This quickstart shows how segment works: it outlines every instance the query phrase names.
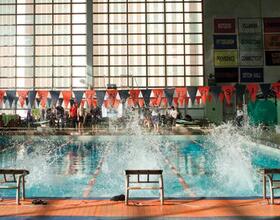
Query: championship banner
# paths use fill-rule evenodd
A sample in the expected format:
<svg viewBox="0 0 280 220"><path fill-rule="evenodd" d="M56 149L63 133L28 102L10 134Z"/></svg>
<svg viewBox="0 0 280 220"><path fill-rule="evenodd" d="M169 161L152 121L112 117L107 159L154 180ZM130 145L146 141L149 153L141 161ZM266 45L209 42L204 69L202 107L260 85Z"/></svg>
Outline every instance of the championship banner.
<svg viewBox="0 0 280 220"><path fill-rule="evenodd" d="M240 68L240 82L245 82L243 83L252 82L263 82L264 80L263 72L264 74L263 68Z"/></svg>
<svg viewBox="0 0 280 220"><path fill-rule="evenodd" d="M215 19L214 20L214 32L217 33L235 33L236 31L235 23L235 19L233 18L227 18L221 19L223 18L219 19L217 18Z"/></svg>
<svg viewBox="0 0 280 220"><path fill-rule="evenodd" d="M256 100L256 96L259 89L259 85L254 83L253 84L249 84L247 85L247 89L250 95L252 103L253 102L257 101Z"/></svg>
<svg viewBox="0 0 280 220"><path fill-rule="evenodd" d="M235 35L214 35L214 49L237 49L237 36Z"/></svg>
<svg viewBox="0 0 280 220"><path fill-rule="evenodd" d="M55 106L56 105L60 95L60 91L49 91L51 98L51 104L49 104Z"/></svg>
<svg viewBox="0 0 280 220"><path fill-rule="evenodd" d="M214 60L215 66L220 67L228 67L237 66L238 64L238 55L237 50L233 50L229 51L228 50L226 51L215 51L214 54Z"/></svg>
<svg viewBox="0 0 280 220"><path fill-rule="evenodd" d="M261 34L240 34L239 37L239 46L241 50L252 49L262 49L263 47L263 39Z"/></svg>
<svg viewBox="0 0 280 220"><path fill-rule="evenodd" d="M88 106L91 107L92 105L92 101L94 97L95 93L96 94L94 90L91 90L89 89L85 91L85 95Z"/></svg>
<svg viewBox="0 0 280 220"><path fill-rule="evenodd" d="M255 51L240 51L240 65L251 66L262 66L264 61L263 58L263 51L257 50Z"/></svg>
<svg viewBox="0 0 280 220"><path fill-rule="evenodd" d="M277 50L280 49L280 34L265 34L264 37L264 41L265 49L270 49L268 50L275 49Z"/></svg>
<svg viewBox="0 0 280 220"><path fill-rule="evenodd" d="M39 101L38 105L41 104L42 107L45 108L47 103L48 91L46 90L39 90L41 91L37 91L38 97L40 102Z"/></svg>
<svg viewBox="0 0 280 220"><path fill-rule="evenodd" d="M216 100L217 100L221 93L221 91L222 91L220 86L211 86L210 89L210 91L212 95L215 99Z"/></svg>
<svg viewBox="0 0 280 220"><path fill-rule="evenodd" d="M280 65L280 51L265 51L265 55L266 65L269 66L276 66Z"/></svg>
<svg viewBox="0 0 280 220"><path fill-rule="evenodd" d="M126 101L127 98L129 98L129 90L120 90L119 93L120 98L122 101Z"/></svg>
<svg viewBox="0 0 280 220"><path fill-rule="evenodd" d="M271 33L280 32L280 18L264 18L264 33Z"/></svg>
<svg viewBox="0 0 280 220"><path fill-rule="evenodd" d="M239 73L238 68L215 68L215 79L217 83L232 82L238 82L238 77Z"/></svg>
<svg viewBox="0 0 280 220"><path fill-rule="evenodd" d="M250 33L254 34L257 33L261 33L262 31L262 24L261 19L255 18L240 18L239 21L239 33Z"/></svg>
<svg viewBox="0 0 280 220"><path fill-rule="evenodd" d="M133 106L134 106L138 103L139 93L140 95L140 90L138 89L132 89L129 91L130 97L130 98L132 101Z"/></svg>
<svg viewBox="0 0 280 220"><path fill-rule="evenodd" d="M30 108L33 108L34 106L34 102L36 97L37 91L31 90L33 91L29 91L28 96L28 104Z"/></svg>

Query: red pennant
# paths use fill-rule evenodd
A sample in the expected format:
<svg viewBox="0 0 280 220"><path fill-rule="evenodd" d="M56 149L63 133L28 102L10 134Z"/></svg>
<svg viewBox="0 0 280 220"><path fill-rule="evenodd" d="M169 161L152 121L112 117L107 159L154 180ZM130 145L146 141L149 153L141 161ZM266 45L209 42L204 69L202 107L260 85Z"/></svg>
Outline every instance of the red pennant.
<svg viewBox="0 0 280 220"><path fill-rule="evenodd" d="M178 98L178 102L182 107L185 100L187 93L187 89L185 88L176 88L175 90Z"/></svg>
<svg viewBox="0 0 280 220"><path fill-rule="evenodd" d="M20 90L22 91L17 91L17 92L19 96L19 98L20 106L23 107L26 100L27 94L28 96L28 91L26 90Z"/></svg>
<svg viewBox="0 0 280 220"><path fill-rule="evenodd" d="M109 108L110 107L109 102L109 100L104 100L103 105L104 103L105 108Z"/></svg>
<svg viewBox="0 0 280 220"><path fill-rule="evenodd" d="M83 107L81 108L84 108L85 102L85 100L83 98L81 101L81 104L79 104Z"/></svg>
<svg viewBox="0 0 280 220"><path fill-rule="evenodd" d="M259 85L254 83L250 84L248 84L247 87L247 89L250 95L252 103L253 102L257 101L256 100L256 96L259 89Z"/></svg>
<svg viewBox="0 0 280 220"><path fill-rule="evenodd" d="M120 103L120 102L121 101L116 99L114 102L113 108L117 109Z"/></svg>
<svg viewBox="0 0 280 220"><path fill-rule="evenodd" d="M177 107L178 107L178 97L174 97L173 100L174 106Z"/></svg>
<svg viewBox="0 0 280 220"><path fill-rule="evenodd" d="M163 99L162 97L161 103L163 107L167 107L168 101L166 97L164 97Z"/></svg>
<svg viewBox="0 0 280 220"><path fill-rule="evenodd" d="M223 103L224 101L224 96L225 98L224 93L220 93L219 96L220 101Z"/></svg>
<svg viewBox="0 0 280 220"><path fill-rule="evenodd" d="M156 105L159 106L161 102L161 101L164 91L163 89L153 89L152 91L154 95L154 98L156 98Z"/></svg>
<svg viewBox="0 0 280 220"><path fill-rule="evenodd" d="M139 94L140 94L140 90L136 89L132 89L134 90L130 90L130 97L132 100L134 106L138 104Z"/></svg>
<svg viewBox="0 0 280 220"><path fill-rule="evenodd" d="M0 102L2 102L4 97L5 91L4 90L0 90Z"/></svg>
<svg viewBox="0 0 280 220"><path fill-rule="evenodd" d="M128 98L127 101L127 105L130 107L134 106L133 100L130 98Z"/></svg>
<svg viewBox="0 0 280 220"><path fill-rule="evenodd" d="M198 105L200 104L200 101L202 97L200 96L196 96L196 100Z"/></svg>
<svg viewBox="0 0 280 220"><path fill-rule="evenodd" d="M72 91L62 91L62 94L64 102L64 107L67 108L69 104L70 100L72 96Z"/></svg>
<svg viewBox="0 0 280 220"><path fill-rule="evenodd" d="M94 99L92 101L92 105L95 109L97 106L97 101L98 100Z"/></svg>
<svg viewBox="0 0 280 220"><path fill-rule="evenodd" d="M142 108L142 106L143 108L145 103L143 98L139 98L141 99L138 99L139 106Z"/></svg>
<svg viewBox="0 0 280 220"><path fill-rule="evenodd" d="M88 104L89 108L90 107L93 105L92 103L95 93L95 91L93 90L86 90L85 92L86 100Z"/></svg>
<svg viewBox="0 0 280 220"><path fill-rule="evenodd" d="M108 97L109 105L113 107L115 104L116 99L118 91L115 89L107 89L107 93Z"/></svg>
<svg viewBox="0 0 280 220"><path fill-rule="evenodd" d="M37 93L39 97L39 99L42 101L40 102L42 107L45 108L46 106L48 94L48 91L44 90L41 90L37 91Z"/></svg>
<svg viewBox="0 0 280 220"><path fill-rule="evenodd" d="M188 105L190 98L191 97L186 97L185 100L186 105Z"/></svg>
<svg viewBox="0 0 280 220"><path fill-rule="evenodd" d="M276 83L273 83L272 85L272 89L275 93L277 98L280 99L280 82Z"/></svg>
<svg viewBox="0 0 280 220"><path fill-rule="evenodd" d="M151 99L150 97L150 106L156 106L157 104L157 98L152 97Z"/></svg>
<svg viewBox="0 0 280 220"><path fill-rule="evenodd" d="M207 86L199 86L198 89L201 95L202 103L205 104L206 104L207 99L209 95L209 87Z"/></svg>
<svg viewBox="0 0 280 220"><path fill-rule="evenodd" d="M231 98L233 94L233 92L235 89L235 87L231 85L224 85L226 86L222 86L222 91L224 92L224 96L228 105L229 104L231 103Z"/></svg>

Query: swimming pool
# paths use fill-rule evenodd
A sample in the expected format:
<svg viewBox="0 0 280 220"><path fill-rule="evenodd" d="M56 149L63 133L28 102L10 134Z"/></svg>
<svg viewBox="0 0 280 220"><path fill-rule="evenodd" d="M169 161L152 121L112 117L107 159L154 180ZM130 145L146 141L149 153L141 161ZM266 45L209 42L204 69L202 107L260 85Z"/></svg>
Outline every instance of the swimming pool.
<svg viewBox="0 0 280 220"><path fill-rule="evenodd" d="M94 137L86 136L77 137L71 136L33 136L29 137L23 136L1 136L1 142L0 167L5 168L16 167L30 170L30 174L27 178L27 197L74 197L78 198L109 197L124 193L124 169L164 169L165 197L230 197L261 196L261 178L257 170L264 167L271 168L280 167L280 151L272 148L253 143L241 142L239 150L233 142L231 148L220 145L218 141L214 143L210 141L208 136L165 136L142 134L144 135L110 136L98 136ZM131 197L158 197L158 191L139 191L131 193ZM15 192L7 191L0 191L0 196L15 196ZM224 144L225 140L220 141Z"/></svg>

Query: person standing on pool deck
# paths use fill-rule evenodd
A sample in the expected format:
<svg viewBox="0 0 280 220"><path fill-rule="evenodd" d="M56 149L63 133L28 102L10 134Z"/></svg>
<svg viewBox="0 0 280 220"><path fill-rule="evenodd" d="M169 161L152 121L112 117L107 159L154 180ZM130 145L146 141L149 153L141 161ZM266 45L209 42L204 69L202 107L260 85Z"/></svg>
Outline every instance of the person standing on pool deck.
<svg viewBox="0 0 280 220"><path fill-rule="evenodd" d="M171 126L176 126L176 120L178 116L178 113L177 108L176 110L174 106L171 106L170 114L172 121Z"/></svg>
<svg viewBox="0 0 280 220"><path fill-rule="evenodd" d="M152 111L152 123L153 121L154 130L155 132L159 132L159 114L158 107L154 107Z"/></svg>
<svg viewBox="0 0 280 220"><path fill-rule="evenodd" d="M84 111L84 110L81 104L80 107L79 107L77 112L78 126L78 132L81 133L81 129L83 129L84 119L84 114L85 116Z"/></svg>

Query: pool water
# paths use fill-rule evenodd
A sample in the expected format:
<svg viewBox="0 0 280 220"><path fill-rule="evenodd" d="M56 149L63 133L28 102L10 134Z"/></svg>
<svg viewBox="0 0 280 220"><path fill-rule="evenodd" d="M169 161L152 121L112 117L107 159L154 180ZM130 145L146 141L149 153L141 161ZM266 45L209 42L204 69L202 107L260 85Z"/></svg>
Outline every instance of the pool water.
<svg viewBox="0 0 280 220"><path fill-rule="evenodd" d="M257 169L264 168L275 168L280 166L280 151L272 148L253 143L246 144L239 149L223 149L209 141L207 136L163 136L146 134L142 135L81 137L67 136L33 136L29 137L21 136L0 136L0 144L1 152L0 157L0 168L15 168L28 169L31 173L26 179L26 193L28 197L74 197L78 198L109 197L124 193L124 169L163 169L165 192L165 197L225 197L260 196L262 186L261 177ZM132 192L131 197L158 197L158 191L145 191ZM1 190L0 196L15 196L15 192ZM183 178L185 185L180 182L179 178Z"/></svg>

